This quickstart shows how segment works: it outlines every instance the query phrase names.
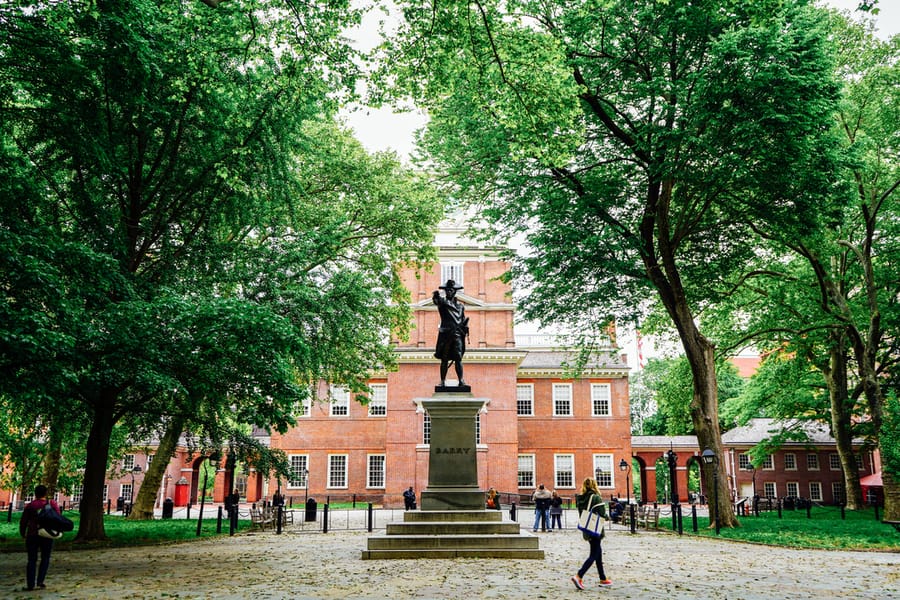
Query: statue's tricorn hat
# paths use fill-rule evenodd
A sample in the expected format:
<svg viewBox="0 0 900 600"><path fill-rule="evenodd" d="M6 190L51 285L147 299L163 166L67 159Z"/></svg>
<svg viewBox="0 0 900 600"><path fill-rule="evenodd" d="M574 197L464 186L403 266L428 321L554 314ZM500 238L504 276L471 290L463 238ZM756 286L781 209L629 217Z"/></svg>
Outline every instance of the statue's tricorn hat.
<svg viewBox="0 0 900 600"><path fill-rule="evenodd" d="M441 286L439 286L439 289L452 289L457 290L464 289L464 287L462 286L457 286L455 281L451 279L448 279L445 285Z"/></svg>

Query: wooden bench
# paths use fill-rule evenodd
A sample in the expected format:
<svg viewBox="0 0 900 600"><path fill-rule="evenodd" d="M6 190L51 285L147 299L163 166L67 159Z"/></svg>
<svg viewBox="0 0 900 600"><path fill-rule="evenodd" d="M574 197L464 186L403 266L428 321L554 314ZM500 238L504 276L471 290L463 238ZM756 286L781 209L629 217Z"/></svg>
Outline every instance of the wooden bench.
<svg viewBox="0 0 900 600"><path fill-rule="evenodd" d="M640 507L636 519L637 526L647 529L654 528L658 528L658 525L660 510L657 506L656 508L648 505Z"/></svg>
<svg viewBox="0 0 900 600"><path fill-rule="evenodd" d="M252 505L250 508L251 526L264 531L267 525L270 526L274 524L274 519L269 511L262 510Z"/></svg>

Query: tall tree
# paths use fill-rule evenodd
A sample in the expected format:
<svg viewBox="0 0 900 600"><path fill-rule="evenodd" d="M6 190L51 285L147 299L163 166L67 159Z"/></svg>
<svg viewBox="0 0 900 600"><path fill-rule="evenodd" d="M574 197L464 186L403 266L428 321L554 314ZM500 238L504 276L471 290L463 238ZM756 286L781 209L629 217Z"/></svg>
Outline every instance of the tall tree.
<svg viewBox="0 0 900 600"><path fill-rule="evenodd" d="M113 427L127 416L147 420L192 410L210 424L226 409L242 422L280 428L290 424L292 410L309 392L309 383L323 378L360 386L370 368L390 363L389 332L406 324L394 262L427 245L440 210L435 197L389 155L368 156L331 122L338 104L354 90L355 56L339 34L360 16L347 2L230 1L217 6L161 0L99 1L28 5L7 3L0 8L0 137L3 169L0 244L5 248L0 279L5 296L0 354L5 394L28 393L48 411L52 399L65 399L89 418L79 540L103 538L102 494Z"/></svg>
<svg viewBox="0 0 900 600"><path fill-rule="evenodd" d="M825 137L836 95L821 11L802 1L726 2L575 0L549 3L536 0L401 3L406 22L391 50L388 68L401 93L413 94L432 116L423 141L433 161L449 174L458 195L481 200L494 229L525 234L530 251L512 270L530 292L524 303L525 316L550 322L595 321L627 316L650 294L656 295L679 334L692 375L691 415L700 444L718 455L720 512L725 526L738 525L727 492L717 406L714 344L700 330L698 318L724 278L737 272L753 251L748 224L798 232L817 227L819 190L830 188L832 143Z"/></svg>

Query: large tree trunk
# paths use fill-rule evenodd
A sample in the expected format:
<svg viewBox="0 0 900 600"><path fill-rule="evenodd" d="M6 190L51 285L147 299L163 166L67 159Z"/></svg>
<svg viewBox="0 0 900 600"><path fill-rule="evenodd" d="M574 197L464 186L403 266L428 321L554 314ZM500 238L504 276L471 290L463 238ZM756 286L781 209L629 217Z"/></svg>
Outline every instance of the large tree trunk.
<svg viewBox="0 0 900 600"><path fill-rule="evenodd" d="M832 345L829 350L829 366L822 370L829 393L831 412L831 426L844 476L846 509L857 510L863 506L863 502L858 468L852 445L853 434L852 429L852 413L853 403L848 391L846 340L842 332L832 332Z"/></svg>
<svg viewBox="0 0 900 600"><path fill-rule="evenodd" d="M170 460L175 452L178 440L183 430L185 419L183 415L171 418L161 439L154 459L149 466L145 474L142 485L136 498L129 520L152 520L154 516L154 509L156 497Z"/></svg>
<svg viewBox="0 0 900 600"><path fill-rule="evenodd" d="M53 497L57 490L62 452L62 439L61 428L55 423L50 423L48 444L43 459L43 481L48 489L48 497Z"/></svg>
<svg viewBox="0 0 900 600"><path fill-rule="evenodd" d="M651 183L648 189L648 208L640 228L643 261L648 276L657 290L661 301L677 330L692 372L693 384L693 396L690 408L693 423L701 450L710 449L716 454L716 470L715 477L705 477L706 491L709 501L717 501L718 523L724 527L735 527L740 525L735 515L728 486L718 413L718 400L714 346L698 329L682 283L675 255L675 249L670 242L669 209L674 182L668 181ZM707 476L711 469L707 468Z"/></svg>
<svg viewBox="0 0 900 600"><path fill-rule="evenodd" d="M95 406L91 428L86 445L86 460L84 476L83 498L80 507L80 517L79 528L75 540L82 541L105 540L103 493L106 480L111 435L115 424L114 411L116 393L111 390L103 390Z"/></svg>

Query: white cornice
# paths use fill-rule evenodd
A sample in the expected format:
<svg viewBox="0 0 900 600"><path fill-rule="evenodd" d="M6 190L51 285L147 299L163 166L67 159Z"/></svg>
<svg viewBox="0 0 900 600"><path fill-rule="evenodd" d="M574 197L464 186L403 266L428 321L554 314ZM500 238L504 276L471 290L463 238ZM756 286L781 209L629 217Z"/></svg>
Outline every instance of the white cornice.
<svg viewBox="0 0 900 600"><path fill-rule="evenodd" d="M560 367L553 367L549 368L536 368L518 369L517 376L521 378L552 378L573 379L571 370ZM594 378L627 378L629 369L627 367L622 369L608 368L586 368L580 371L577 379Z"/></svg>
<svg viewBox="0 0 900 600"><path fill-rule="evenodd" d="M469 364L480 363L520 364L528 352L514 349L505 350L501 349L468 349L465 354L464 362ZM433 356L433 348L421 350L411 350L397 349L398 361L402 363L421 363L436 364L441 362Z"/></svg>

